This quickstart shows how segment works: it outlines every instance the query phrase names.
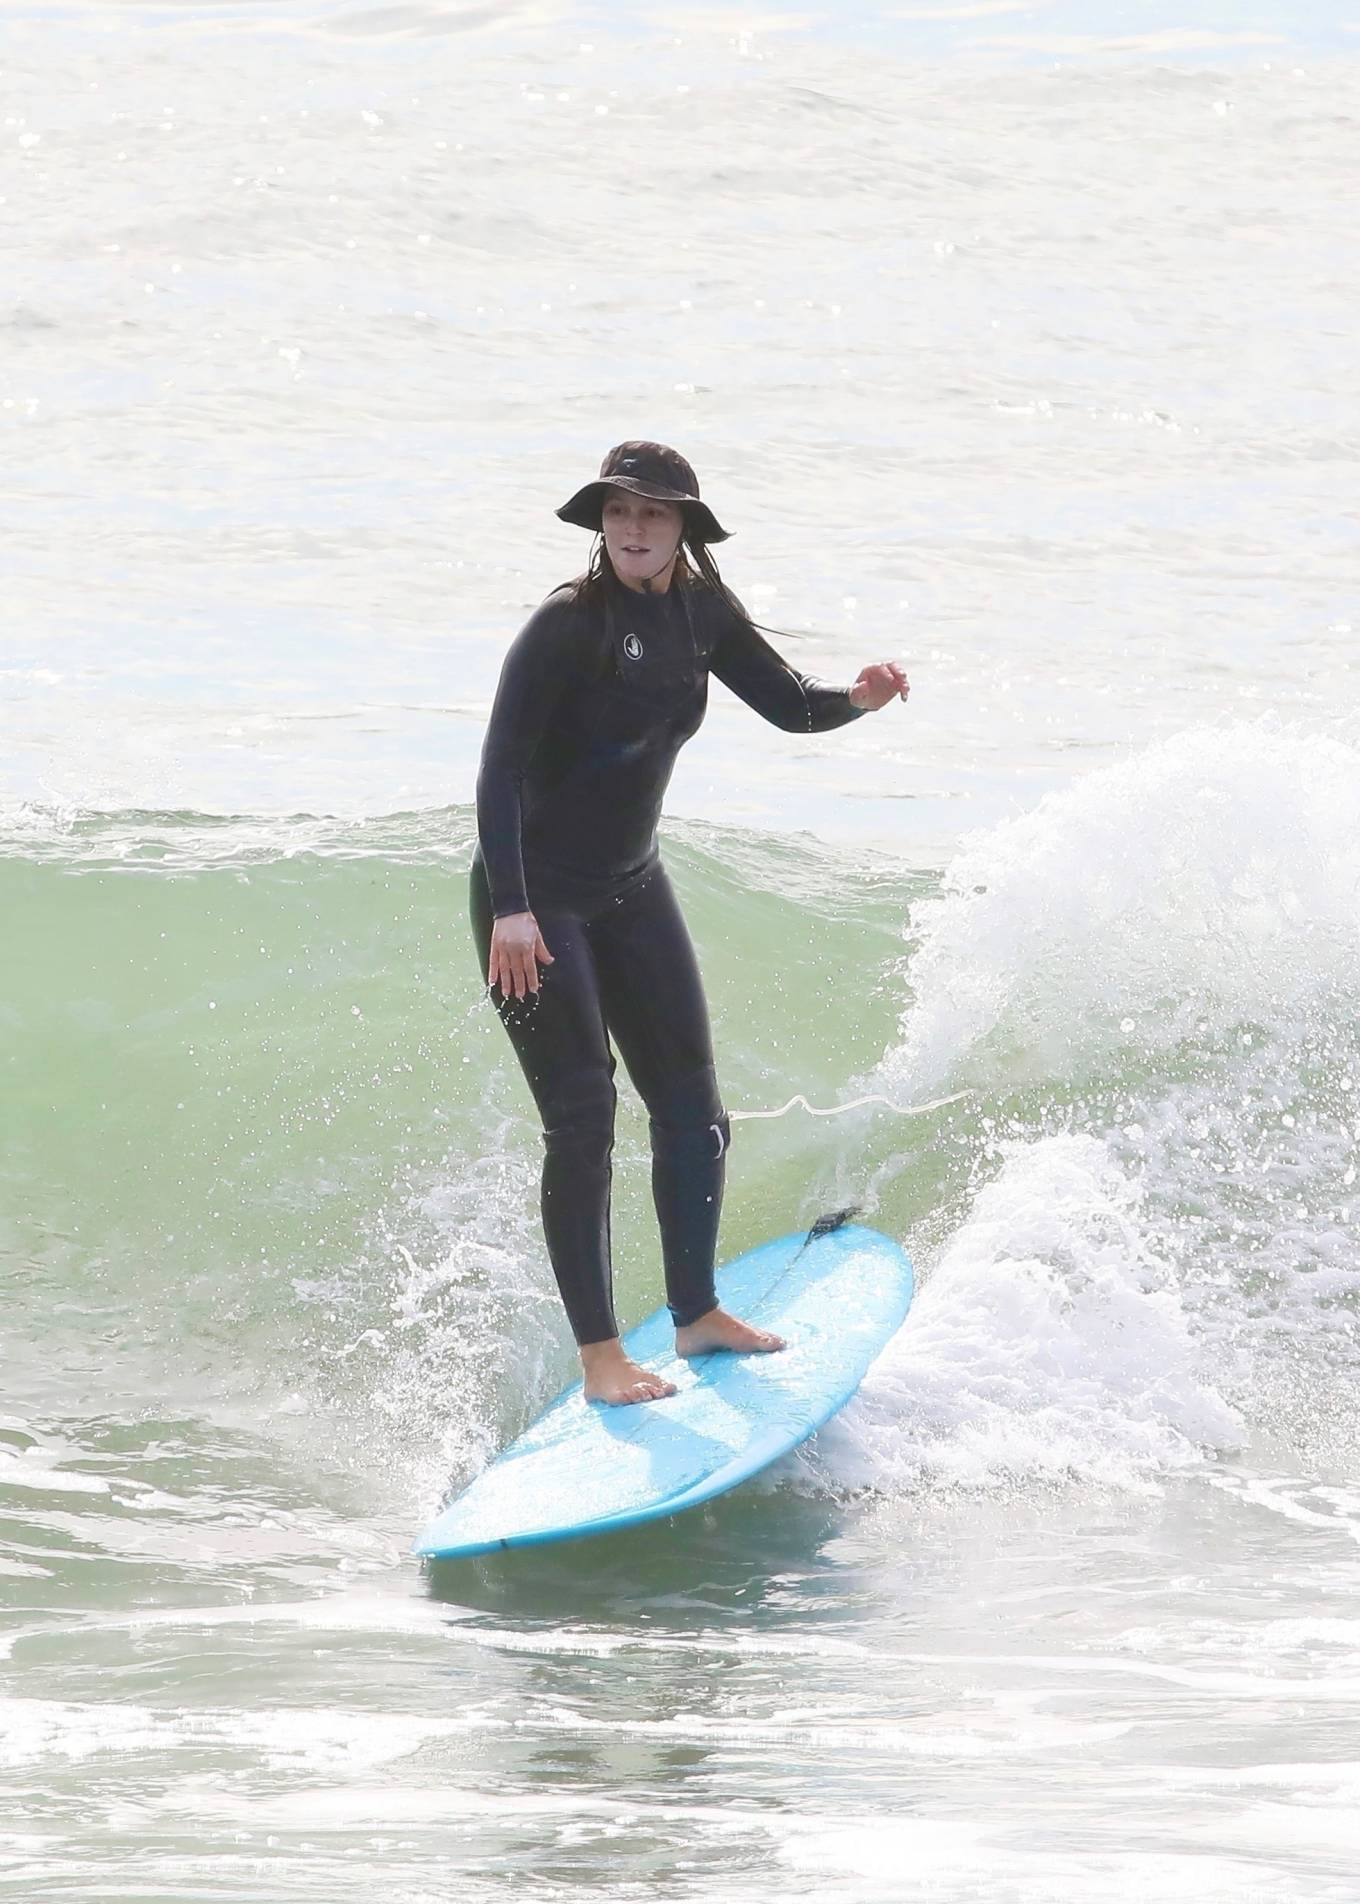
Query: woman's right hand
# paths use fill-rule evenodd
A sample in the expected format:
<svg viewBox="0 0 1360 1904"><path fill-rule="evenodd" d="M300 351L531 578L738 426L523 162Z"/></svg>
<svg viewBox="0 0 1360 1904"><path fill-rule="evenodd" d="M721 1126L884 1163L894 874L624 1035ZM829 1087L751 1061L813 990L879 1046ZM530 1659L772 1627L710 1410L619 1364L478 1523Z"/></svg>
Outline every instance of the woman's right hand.
<svg viewBox="0 0 1360 1904"><path fill-rule="evenodd" d="M540 986L538 963L549 965L554 962L531 911L500 916L494 921L489 950L488 986L499 985L503 999L522 999L529 993L538 993Z"/></svg>

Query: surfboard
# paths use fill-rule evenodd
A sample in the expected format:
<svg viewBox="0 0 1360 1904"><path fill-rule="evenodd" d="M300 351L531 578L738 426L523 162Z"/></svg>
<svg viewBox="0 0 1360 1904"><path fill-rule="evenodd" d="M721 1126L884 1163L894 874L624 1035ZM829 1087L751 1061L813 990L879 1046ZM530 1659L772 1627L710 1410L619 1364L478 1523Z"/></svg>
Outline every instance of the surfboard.
<svg viewBox="0 0 1360 1904"><path fill-rule="evenodd" d="M676 1356L671 1318L663 1307L622 1338L631 1357L678 1385L676 1396L625 1407L586 1402L580 1382L564 1393L445 1508L415 1542L414 1553L428 1559L470 1558L514 1547L584 1538L674 1515L734 1488L803 1442L848 1401L877 1355L906 1318L915 1286L910 1261L897 1243L876 1231L834 1217L746 1252L717 1271L718 1301L733 1312L788 1339L782 1352L744 1356L719 1351L689 1361Z"/></svg>

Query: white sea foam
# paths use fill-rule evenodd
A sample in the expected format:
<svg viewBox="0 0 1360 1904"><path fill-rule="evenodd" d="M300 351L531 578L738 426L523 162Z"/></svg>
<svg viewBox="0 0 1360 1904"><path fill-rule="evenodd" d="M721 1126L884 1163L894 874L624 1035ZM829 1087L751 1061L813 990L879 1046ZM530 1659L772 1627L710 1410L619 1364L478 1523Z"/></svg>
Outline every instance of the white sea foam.
<svg viewBox="0 0 1360 1904"><path fill-rule="evenodd" d="M1350 746L1263 724L1189 732L1049 797L1033 812L973 841L949 870L941 896L916 909L911 1001L876 1082L903 1096L967 1083L996 1110L981 1123L984 1179L929 1271L909 1323L818 1447L833 1482L896 1489L924 1477L970 1485L1065 1475L1138 1487L1241 1444L1261 1424L1346 1445L1335 1403L1355 1390L1359 1274L1353 1244L1360 1076L1354 1025L1360 997L1360 756Z"/></svg>
<svg viewBox="0 0 1360 1904"><path fill-rule="evenodd" d="M454 1717L410 1717L396 1713L312 1708L259 1710L213 1709L183 1713L130 1704L8 1698L0 1700L0 1765L10 1769L35 1762L175 1751L208 1752L223 1746L256 1754L262 1765L278 1769L341 1769L363 1771L409 1755L430 1740L464 1735L507 1724L472 1708Z"/></svg>
<svg viewBox="0 0 1360 1904"><path fill-rule="evenodd" d="M900 1040L881 1067L885 1088L921 1096L949 1083L1074 1082L1110 1067L1152 1063L1189 1042L1198 1048L1244 1026L1295 1034L1315 1012L1360 999L1360 751L1338 740L1264 721L1230 727L1193 729L1048 795L1032 811L970 841L951 864L940 896L914 907L912 924L921 941L909 973L914 997L903 1014Z"/></svg>
<svg viewBox="0 0 1360 1904"><path fill-rule="evenodd" d="M375 1217L371 1261L347 1283L295 1288L303 1299L329 1310L346 1337L333 1352L346 1407L364 1422L361 1444L381 1449L389 1475L394 1461L409 1481L412 1514L431 1512L454 1478L470 1479L543 1386L566 1329L538 1232L535 1161L509 1139L505 1117L488 1109L483 1138L472 1155L451 1156L437 1183L412 1186ZM352 1421L342 1439L352 1442Z"/></svg>
<svg viewBox="0 0 1360 1904"><path fill-rule="evenodd" d="M1213 1387L1173 1279L1146 1247L1139 1190L1095 1137L1071 1135L1006 1146L1001 1171L978 1195L971 1211L921 1291L906 1325L875 1364L854 1401L819 1437L818 1454L834 1482L895 1492L923 1480L968 1486L1072 1477L1123 1486L1145 1486L1157 1475L1199 1464L1205 1449L1235 1446L1242 1438L1242 1423Z"/></svg>

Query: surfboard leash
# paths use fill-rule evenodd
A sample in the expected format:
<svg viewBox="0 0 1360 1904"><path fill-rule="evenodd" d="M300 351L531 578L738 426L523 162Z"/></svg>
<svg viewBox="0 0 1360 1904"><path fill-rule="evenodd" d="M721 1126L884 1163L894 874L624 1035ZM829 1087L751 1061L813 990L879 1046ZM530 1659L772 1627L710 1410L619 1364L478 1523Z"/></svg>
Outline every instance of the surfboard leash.
<svg viewBox="0 0 1360 1904"><path fill-rule="evenodd" d="M844 1104L827 1107L814 1107L803 1094L797 1094L778 1109L738 1110L727 1113L732 1121L778 1118L799 1107L812 1116L835 1116L871 1105L880 1105L900 1116L912 1117L925 1115L973 1096L973 1091L965 1090L920 1105L902 1106L889 1098L876 1094L866 1095ZM789 1264L790 1269L812 1243L841 1229L860 1214L861 1206L857 1204L824 1213L815 1220Z"/></svg>
<svg viewBox="0 0 1360 1904"><path fill-rule="evenodd" d="M798 1107L813 1116L826 1117L840 1115L871 1105L883 1106L897 1115L907 1117L923 1116L972 1096L974 1092L965 1090L919 1105L903 1106L884 1096L873 1094L860 1097L847 1103L826 1107L814 1107L803 1094L797 1094L778 1109L734 1110L727 1114L732 1121L780 1118Z"/></svg>

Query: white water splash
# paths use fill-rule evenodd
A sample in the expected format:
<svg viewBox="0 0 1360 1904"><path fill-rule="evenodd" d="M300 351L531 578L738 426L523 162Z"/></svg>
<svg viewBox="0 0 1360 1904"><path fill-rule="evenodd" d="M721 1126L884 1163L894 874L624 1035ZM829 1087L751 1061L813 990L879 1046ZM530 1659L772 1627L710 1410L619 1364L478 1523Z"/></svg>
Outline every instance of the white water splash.
<svg viewBox="0 0 1360 1904"><path fill-rule="evenodd" d="M1124 1487L1145 1487L1159 1475L1200 1464L1205 1448L1229 1448L1242 1440L1242 1423L1214 1388L1174 1281L1145 1245L1140 1192L1094 1137L1068 1136L1007 1147L1002 1173L978 1195L970 1214L919 1295L908 1323L873 1367L854 1402L820 1435L817 1456L835 1484L895 1493L923 1482L989 1487L1005 1482L1073 1478Z"/></svg>
<svg viewBox="0 0 1360 1904"><path fill-rule="evenodd" d="M1222 729L1194 729L1046 797L1034 810L972 841L951 865L942 894L914 909L912 924L922 939L910 971L915 998L903 1014L900 1042L884 1059L880 1080L888 1092L908 1099L950 1082L1073 1081L1096 1066L1157 1059L1187 1042L1200 1046L1247 1023L1285 1032L1341 998L1360 1004L1360 751L1339 741L1265 722Z"/></svg>
<svg viewBox="0 0 1360 1904"><path fill-rule="evenodd" d="M1360 1289L1353 1248L1360 1085L1360 754L1347 745L1264 724L1188 733L1048 798L1032 813L974 841L950 869L942 897L919 908L920 949L909 969L915 994L877 1080L901 1095L964 1082L1012 1107L983 1122L983 1160L993 1170L930 1274L908 1325L823 1444L835 1480L895 1489L920 1478L990 1486L1003 1478L1065 1475L1138 1487L1260 1433L1339 1452L1337 1397L1354 1395Z"/></svg>

